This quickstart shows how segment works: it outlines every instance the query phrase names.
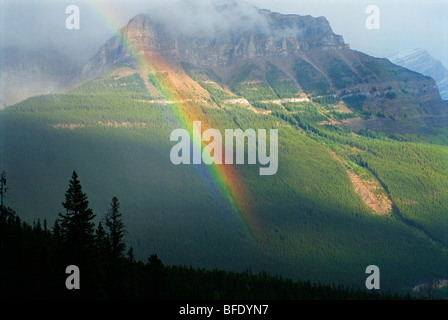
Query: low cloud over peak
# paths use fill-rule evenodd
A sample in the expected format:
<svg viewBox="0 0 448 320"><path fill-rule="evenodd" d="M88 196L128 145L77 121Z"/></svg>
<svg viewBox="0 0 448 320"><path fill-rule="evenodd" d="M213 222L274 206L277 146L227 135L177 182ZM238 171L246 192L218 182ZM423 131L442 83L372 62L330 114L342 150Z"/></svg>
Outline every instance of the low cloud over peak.
<svg viewBox="0 0 448 320"><path fill-rule="evenodd" d="M170 33L181 34L187 36L203 37L214 36L218 34L265 28L267 25L265 18L258 10L255 6L243 1L236 1L212 0L208 1L198 0L183 0L156 7L146 12L150 19L160 27L164 28L166 32Z"/></svg>

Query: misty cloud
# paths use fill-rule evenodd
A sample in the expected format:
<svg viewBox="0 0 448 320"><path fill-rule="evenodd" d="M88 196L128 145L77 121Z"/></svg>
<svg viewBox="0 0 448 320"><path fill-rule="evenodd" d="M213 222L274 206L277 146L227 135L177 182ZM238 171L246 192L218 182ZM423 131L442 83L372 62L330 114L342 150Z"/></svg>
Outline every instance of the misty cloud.
<svg viewBox="0 0 448 320"><path fill-rule="evenodd" d="M146 13L152 20L160 26L164 27L166 32L177 34L177 35L210 37L222 34L256 29L260 30L267 27L267 22L263 16L259 13L256 7L243 1L236 1L232 0L228 1L220 0L211 1L197 0L185 0L175 2L152 9Z"/></svg>
<svg viewBox="0 0 448 320"><path fill-rule="evenodd" d="M27 51L32 51L45 49L60 52L67 57L67 64L80 66L96 52L101 44L110 33L95 20L91 16L87 7L83 6L83 2L75 1L81 7L81 26L80 30L68 30L65 25L65 21L67 17L65 10L68 5L73 3L73 1L7 1L2 4L1 10L3 11L1 24L2 32L2 38L0 42L0 47L20 48Z"/></svg>

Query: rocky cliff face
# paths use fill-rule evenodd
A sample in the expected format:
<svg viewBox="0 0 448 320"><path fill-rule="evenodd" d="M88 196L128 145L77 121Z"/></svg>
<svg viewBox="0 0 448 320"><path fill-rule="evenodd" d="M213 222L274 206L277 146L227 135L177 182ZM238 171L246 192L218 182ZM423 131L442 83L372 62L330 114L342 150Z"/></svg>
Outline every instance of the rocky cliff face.
<svg viewBox="0 0 448 320"><path fill-rule="evenodd" d="M159 56L177 61L186 61L198 66L229 67L240 61L257 58L293 56L301 52L317 48L321 50L349 48L344 42L342 36L334 34L328 22L324 17L314 18L310 16L285 15L257 9L249 23L244 23L244 16L238 18L239 26L225 26L211 27L212 30L205 31L201 29L185 31L181 25L170 25L176 21L161 19L158 12L138 15L131 19L127 25L119 31L116 37L109 40L102 48L91 64L86 67L85 71L90 70L93 64L102 69L121 63L133 64L122 43L132 43L142 55ZM220 19L224 19L228 16L238 15L235 7L226 11L217 13ZM196 20L206 19L201 14Z"/></svg>
<svg viewBox="0 0 448 320"><path fill-rule="evenodd" d="M328 22L324 17L314 18L310 16L284 15L264 10L258 10L260 24L258 29L250 25L245 25L229 34L225 29L215 31L211 34L186 34L172 32L171 26L158 22L149 15L139 15L130 20L128 25L120 31L124 39L136 45L138 49L150 55L167 57L177 60L187 61L196 65L222 67L229 66L239 61L261 57L283 57L297 54L301 51L317 48L324 50L330 48L348 48L342 37L333 33Z"/></svg>

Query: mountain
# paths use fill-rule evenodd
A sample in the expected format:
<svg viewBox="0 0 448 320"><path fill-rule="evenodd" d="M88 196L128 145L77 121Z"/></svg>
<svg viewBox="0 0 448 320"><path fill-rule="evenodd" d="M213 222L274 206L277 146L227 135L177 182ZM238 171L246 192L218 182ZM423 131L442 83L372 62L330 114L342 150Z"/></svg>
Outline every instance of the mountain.
<svg viewBox="0 0 448 320"><path fill-rule="evenodd" d="M237 2L214 6L189 1L178 7L162 7L135 17L104 44L73 80L76 84L63 93L31 97L0 112L1 168L8 173L7 205L27 220L46 220L50 226L61 211L68 179L75 168L97 219L101 221L114 195L118 197L127 231L127 242L142 261L155 252L167 265L189 265L211 269L266 271L284 277L347 285L365 289L366 267L374 264L381 269L381 290L406 291L420 284L447 279L448 248L448 188L446 102L441 100L433 79L394 64L350 49L341 36L334 34L326 18L274 13ZM202 131L212 127L225 134L225 129L278 129L278 171L272 176L260 176L258 165L246 164L224 165L174 165L169 157L176 142L170 139L172 131L181 128L191 131L192 122L202 120Z"/></svg>
<svg viewBox="0 0 448 320"><path fill-rule="evenodd" d="M433 79L391 63L386 59L378 59L350 49L341 36L334 34L328 22L324 17L314 18L310 16L286 15L253 8L247 23L243 26L244 17L238 17L242 9L235 5L216 9L217 21L224 20L231 16L237 21L234 25L225 27L213 26L212 31L204 33L198 31L177 29L182 23L172 25L159 18L167 16L158 11L136 16L114 37L110 39L84 69L83 78L98 75L118 66L135 67L132 55L123 43L132 43L137 54L151 57L156 65L156 57L166 59L165 65L177 65L177 71L185 73L197 83L214 83L237 96L245 96L251 100L277 99L306 96L310 99L329 99L347 106L354 116L339 122L340 126L355 130L366 129L386 132L390 134L418 134L424 132L435 133L438 128L446 128L448 105L441 99L436 85ZM208 19L199 15L197 20ZM164 66L153 65L162 70ZM263 96L257 96L257 92L262 92ZM181 95L190 94L184 91Z"/></svg>
<svg viewBox="0 0 448 320"><path fill-rule="evenodd" d="M408 51L397 53L389 57L390 61L396 64L409 69L420 73L430 77L435 80L439 90L441 96L444 100L448 100L448 69L439 61L433 58L426 50L420 49L414 49Z"/></svg>

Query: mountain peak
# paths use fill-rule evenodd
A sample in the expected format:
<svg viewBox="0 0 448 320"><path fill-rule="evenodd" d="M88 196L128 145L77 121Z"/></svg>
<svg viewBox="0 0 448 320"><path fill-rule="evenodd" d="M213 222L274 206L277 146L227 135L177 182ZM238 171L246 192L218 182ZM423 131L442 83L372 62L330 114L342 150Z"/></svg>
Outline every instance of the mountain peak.
<svg viewBox="0 0 448 320"><path fill-rule="evenodd" d="M144 14L140 14L131 19L128 24L120 32L126 41L130 41L140 51L144 50L147 54L212 66L228 66L245 59L260 57L283 57L315 48L348 48L341 36L334 34L326 18L322 17L314 18L308 15L302 16L293 14L287 15L259 9L243 3L227 2L223 5L211 6L207 4L200 5L196 2L189 6L187 1L180 8L168 6L161 7ZM194 22L190 21L194 16Z"/></svg>
<svg viewBox="0 0 448 320"><path fill-rule="evenodd" d="M136 16L101 48L99 52L84 69L83 78L95 76L117 67L130 67L138 70L134 54L143 55L151 63L152 72L162 72L172 81L171 86L182 95L194 95L193 91L197 93L197 100L208 100L208 94L202 90L212 82L227 93L253 101L264 101L268 95L269 99L286 98L291 99L303 96L314 98L325 97L342 102L358 115L340 124L352 130L367 129L400 132L410 129L409 122L417 123L416 127L430 125L442 125L448 109L441 99L434 80L396 65L385 59L378 59L350 49L341 36L334 34L326 17L313 17L309 15L283 14L257 8L242 2L225 2L225 6L218 10L217 2L185 1L179 6L163 6ZM184 82L190 85L180 88Z"/></svg>
<svg viewBox="0 0 448 320"><path fill-rule="evenodd" d="M446 100L448 99L448 70L441 62L430 55L427 50L422 49L418 48L397 53L388 58L389 60L396 64L406 68L430 77L434 79L438 87L441 97Z"/></svg>

